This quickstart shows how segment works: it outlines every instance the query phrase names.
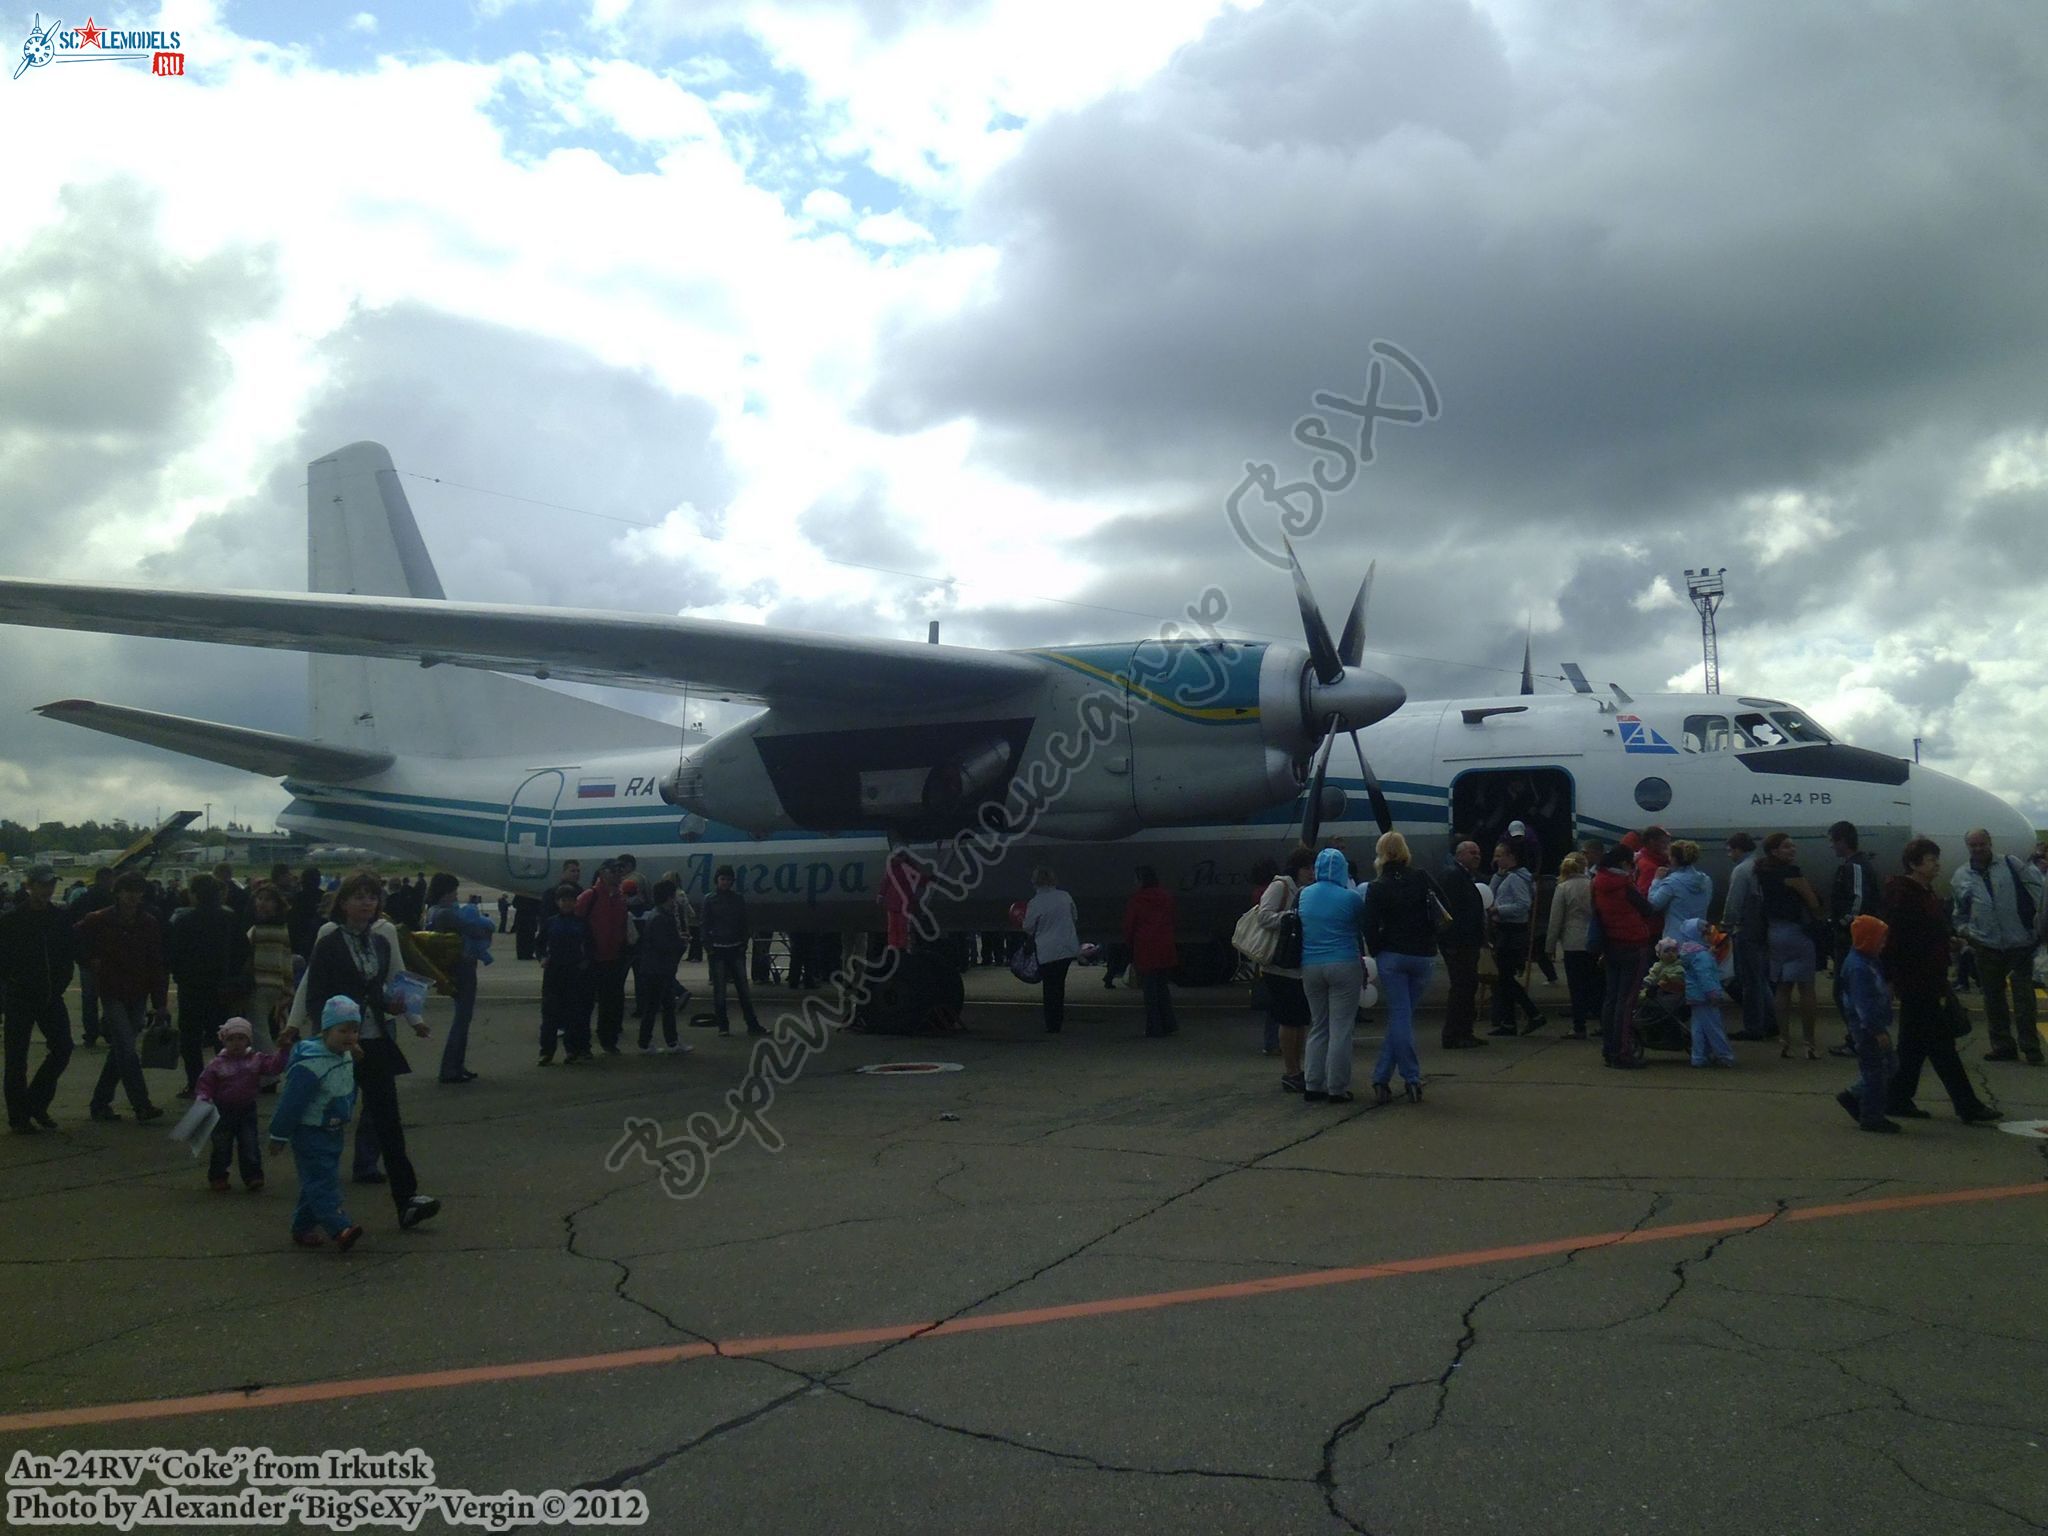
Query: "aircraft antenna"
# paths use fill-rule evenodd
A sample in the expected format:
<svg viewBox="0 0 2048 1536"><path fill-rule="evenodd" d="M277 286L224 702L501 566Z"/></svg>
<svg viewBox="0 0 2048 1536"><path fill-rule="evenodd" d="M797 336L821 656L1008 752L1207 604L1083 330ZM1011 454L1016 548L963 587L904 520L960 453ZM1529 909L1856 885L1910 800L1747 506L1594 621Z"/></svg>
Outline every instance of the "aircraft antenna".
<svg viewBox="0 0 2048 1536"><path fill-rule="evenodd" d="M1711 694L1720 694L1716 624L1716 612L1725 594L1725 568L1710 570L1703 566L1697 570L1686 568L1685 573L1688 595L1700 615L1703 643L1705 691Z"/></svg>

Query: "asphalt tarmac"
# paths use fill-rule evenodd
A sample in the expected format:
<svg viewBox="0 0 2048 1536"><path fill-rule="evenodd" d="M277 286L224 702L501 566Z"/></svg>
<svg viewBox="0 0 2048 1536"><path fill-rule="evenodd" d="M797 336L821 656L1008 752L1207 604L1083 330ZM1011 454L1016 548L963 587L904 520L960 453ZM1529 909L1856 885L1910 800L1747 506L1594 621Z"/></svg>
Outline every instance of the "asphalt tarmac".
<svg viewBox="0 0 2048 1536"><path fill-rule="evenodd" d="M383 1189L344 1186L367 1237L350 1255L289 1247L290 1158L272 1159L267 1190L219 1194L156 1126L85 1120L98 1053L81 1051L58 1092L59 1133L0 1142L1 1451L18 1494L16 1452L122 1448L425 1451L441 1489L644 1493L650 1530L689 1532L1853 1532L2015 1533L2048 1528L2048 1140L1959 1125L1929 1080L1905 1135L1860 1135L1832 1101L1852 1064L1780 1060L1775 1046L1744 1045L1736 1071L1692 1070L1676 1055L1621 1074L1557 1030L1446 1054L1423 1015L1424 1103L1311 1107L1281 1092L1241 989L1182 993L1178 1036L1142 1039L1136 997L1077 971L1067 1032L1046 1037L1026 989L993 970L972 977L969 1034L946 1041L838 1035L755 1115L778 1151L750 1136L710 1159L700 1192L677 1199L638 1151L611 1158L630 1120L653 1120L672 1147L742 1078L751 1041L687 1029L695 1049L536 1069L537 969L506 958L487 972L465 1086L433 1081L439 1038L418 1044L401 1094L424 1190L446 1202L434 1222L401 1233ZM2011 1119L2048 1117L2048 1070L1982 1063L1982 1025L1965 1058ZM957 1062L960 1071L868 1076L865 1064ZM1361 1091L1379 1033L1359 1041ZM168 1108L174 1075L150 1074Z"/></svg>

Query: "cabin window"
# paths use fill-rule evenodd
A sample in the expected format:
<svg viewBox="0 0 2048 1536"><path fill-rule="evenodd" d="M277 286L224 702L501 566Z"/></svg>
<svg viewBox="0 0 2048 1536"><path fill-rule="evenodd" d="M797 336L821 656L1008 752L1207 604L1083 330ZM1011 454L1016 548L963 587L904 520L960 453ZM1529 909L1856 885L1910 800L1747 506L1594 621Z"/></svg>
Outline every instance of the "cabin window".
<svg viewBox="0 0 2048 1536"><path fill-rule="evenodd" d="M1790 744L1792 739L1784 730L1763 713L1746 713L1736 717L1736 726L1744 744L1750 747L1772 747Z"/></svg>
<svg viewBox="0 0 2048 1536"><path fill-rule="evenodd" d="M1690 753L1709 753L1730 750L1732 735L1728 719L1724 716L1702 714L1689 716L1685 720L1683 734L1683 749Z"/></svg>
<svg viewBox="0 0 2048 1536"><path fill-rule="evenodd" d="M1771 712L1770 718L1795 742L1817 744L1830 744L1834 738L1796 710L1778 709Z"/></svg>

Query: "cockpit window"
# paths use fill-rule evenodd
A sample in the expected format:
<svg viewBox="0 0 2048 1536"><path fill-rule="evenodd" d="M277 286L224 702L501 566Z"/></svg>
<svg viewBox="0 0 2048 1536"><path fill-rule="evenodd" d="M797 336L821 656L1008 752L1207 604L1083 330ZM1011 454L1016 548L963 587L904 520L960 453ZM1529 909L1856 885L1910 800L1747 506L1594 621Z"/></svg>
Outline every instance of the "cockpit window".
<svg viewBox="0 0 2048 1536"><path fill-rule="evenodd" d="M1770 747L1790 744L1791 739L1782 728L1776 725L1764 713L1746 713L1736 717L1736 725L1745 745L1752 747Z"/></svg>
<svg viewBox="0 0 2048 1536"><path fill-rule="evenodd" d="M1732 743L1732 734L1728 720L1724 715L1690 715L1685 720L1683 734L1683 749L1689 753L1709 753L1729 750Z"/></svg>
<svg viewBox="0 0 2048 1536"><path fill-rule="evenodd" d="M1771 719L1783 729L1793 741L1802 743L1823 744L1831 743L1833 738L1821 728L1796 710L1780 709L1771 712Z"/></svg>

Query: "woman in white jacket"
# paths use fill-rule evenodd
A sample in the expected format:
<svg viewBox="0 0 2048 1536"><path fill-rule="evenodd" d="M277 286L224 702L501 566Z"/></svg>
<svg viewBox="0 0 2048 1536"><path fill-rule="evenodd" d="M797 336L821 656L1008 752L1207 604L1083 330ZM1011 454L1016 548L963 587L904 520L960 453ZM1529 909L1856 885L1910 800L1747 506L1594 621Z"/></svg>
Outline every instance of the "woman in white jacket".
<svg viewBox="0 0 2048 1536"><path fill-rule="evenodd" d="M1282 1061L1281 1088L1297 1095L1304 1090L1303 1065L1304 1044L1310 1017L1299 966L1289 967L1270 964L1261 967L1267 994L1266 1052L1271 1055L1276 1045ZM1314 854L1304 846L1297 846L1287 857L1284 868L1264 888L1257 907L1260 927L1278 932L1285 914L1296 909L1301 888L1313 879Z"/></svg>
<svg viewBox="0 0 2048 1536"><path fill-rule="evenodd" d="M1080 954L1077 908L1071 895L1058 887L1052 870L1041 866L1032 873L1036 891L1026 908L1022 922L1023 931L1032 939L1039 968L1045 1032L1059 1033L1063 1025L1066 977L1071 964Z"/></svg>
<svg viewBox="0 0 2048 1536"><path fill-rule="evenodd" d="M1569 1038L1586 1039L1588 1022L1598 1023L1602 1015L1604 982L1599 955L1591 946L1591 921L1593 913L1590 878L1584 856L1574 852L1562 860L1550 907L1547 932L1547 948L1562 955L1570 1001L1571 1021Z"/></svg>

